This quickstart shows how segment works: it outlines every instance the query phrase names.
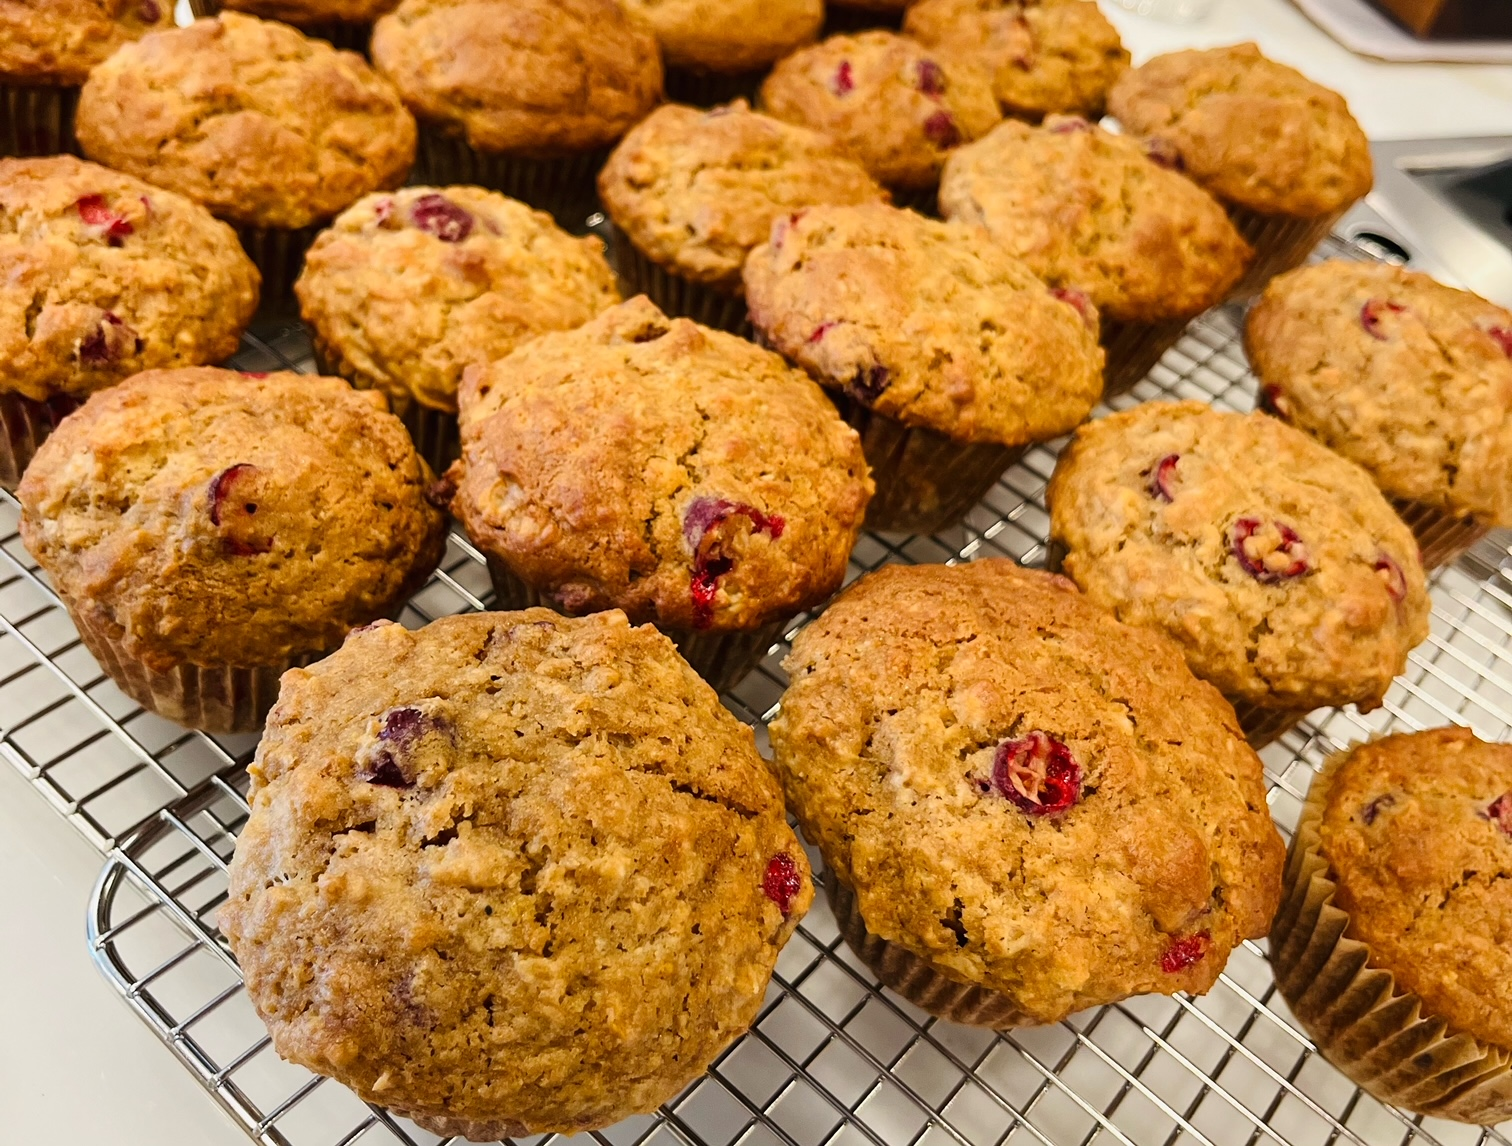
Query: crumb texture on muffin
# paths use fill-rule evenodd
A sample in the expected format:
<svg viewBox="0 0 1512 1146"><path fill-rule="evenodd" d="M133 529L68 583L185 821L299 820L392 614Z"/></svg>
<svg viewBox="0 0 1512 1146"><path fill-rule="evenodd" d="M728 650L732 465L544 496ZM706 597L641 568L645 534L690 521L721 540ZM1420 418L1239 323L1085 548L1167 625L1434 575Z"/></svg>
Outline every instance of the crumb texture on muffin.
<svg viewBox="0 0 1512 1146"><path fill-rule="evenodd" d="M538 610L445 617L416 632L385 622L354 633L340 650L310 669L288 672L251 770L253 809L231 865L229 898L218 915L278 1053L434 1130L485 1135L584 1131L653 1110L698 1076L754 1020L780 949L812 901L807 861L785 818L781 792L746 727L735 720L660 635L613 612L575 620Z"/></svg>
<svg viewBox="0 0 1512 1146"><path fill-rule="evenodd" d="M200 367L146 372L91 397L43 443L20 484L21 538L73 609L154 670L164 671L177 664L260 665L335 646L350 628L390 613L429 576L444 548L444 517L425 498L431 477L398 419L384 411L381 395L355 392L341 380L286 373L258 376Z"/></svg>
<svg viewBox="0 0 1512 1146"><path fill-rule="evenodd" d="M889 566L860 580L798 636L786 664L792 682L770 731L790 807L834 874L856 893L868 930L923 957L945 976L1007 994L1033 1022L1054 1022L1077 1010L1144 992L1206 991L1238 942L1265 933L1279 898L1283 846L1267 812L1261 762L1239 736L1232 711L1214 689L1192 677L1176 648L1156 634L1122 625L1060 578L991 558L959 566Z"/></svg>
<svg viewBox="0 0 1512 1146"><path fill-rule="evenodd" d="M84 83L93 67L107 59L118 47L149 32L174 27L173 4L170 0L0 0L0 81L72 86Z"/></svg>
<svg viewBox="0 0 1512 1146"><path fill-rule="evenodd" d="M821 382L904 424L925 427L956 439L1014 446L1047 439L1074 428L1090 411L1102 392L1103 353L1097 344L1097 313L1084 301L1058 297L1023 264L964 224L940 222L883 205L811 208L775 222L769 242L752 252L743 274L753 323L770 344Z"/></svg>
<svg viewBox="0 0 1512 1146"><path fill-rule="evenodd" d="M0 362L0 390L39 401L62 395L80 396L120 381L144 369L216 363L232 355L259 302L259 276L230 228L189 199L70 155L47 158L0 160Z"/></svg>
<svg viewBox="0 0 1512 1146"><path fill-rule="evenodd" d="M844 424L819 387L772 352L685 319L669 319L641 295L574 331L544 335L489 368L468 370L460 397L463 457L450 472L459 489L452 508L478 546L570 613L621 607L634 618L682 629L753 629L823 600L840 585L872 488L857 433Z"/></svg>
<svg viewBox="0 0 1512 1146"><path fill-rule="evenodd" d="M300 228L327 220L368 192L401 184L414 160L417 128L393 88L356 53L339 51L286 25L229 12L130 43L93 71L81 94L77 123L79 140L90 158L185 194L228 221L261 227Z"/></svg>
<svg viewBox="0 0 1512 1146"><path fill-rule="evenodd" d="M629 133L613 153L598 179L599 194L610 217L650 259L686 278L734 293L740 288L741 270L748 253L767 239L773 220L809 205L886 202L887 194L856 161L838 151L825 135L752 111L743 100L708 112L672 103L661 107Z"/></svg>
<svg viewBox="0 0 1512 1146"><path fill-rule="evenodd" d="M1183 649L1194 672L1228 695L1263 707L1292 708L1357 703L1363 710L1377 706L1413 648L1427 637L1430 605L1415 540L1362 469L1273 418L1216 411L1201 402L1148 402L1084 426L1060 457L1048 491L1052 538L1066 549L1062 567L1094 601L1128 623L1163 631Z"/></svg>
<svg viewBox="0 0 1512 1146"><path fill-rule="evenodd" d="M1264 57L1252 42L1221 48L1165 54L1123 74L1110 92L1108 106L1125 131L1159 140L1163 150L1192 177L1223 200L1262 214L1315 218L1339 211L1363 197L1372 187L1373 171L1368 141L1342 96L1311 81L1295 70Z"/></svg>
<svg viewBox="0 0 1512 1146"><path fill-rule="evenodd" d="M1492 525L1512 525L1512 313L1478 296L1443 285L1424 274L1389 265L1333 260L1275 278L1248 317L1244 345L1277 414L1365 468L1388 495L1430 504L1456 516L1474 516Z"/></svg>
<svg viewBox="0 0 1512 1146"><path fill-rule="evenodd" d="M823 0L624 0L626 9L653 29L668 66L715 74L739 73L764 68L816 37L823 20Z"/></svg>

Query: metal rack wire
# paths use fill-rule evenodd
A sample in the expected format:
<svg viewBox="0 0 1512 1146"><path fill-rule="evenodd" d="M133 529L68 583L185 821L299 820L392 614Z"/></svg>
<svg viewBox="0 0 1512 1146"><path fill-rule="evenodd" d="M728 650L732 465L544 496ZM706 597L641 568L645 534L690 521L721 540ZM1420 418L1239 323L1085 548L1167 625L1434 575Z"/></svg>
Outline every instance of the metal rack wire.
<svg viewBox="0 0 1512 1146"><path fill-rule="evenodd" d="M819 902L785 950L759 1020L704 1077L653 1117L631 1119L592 1137L605 1146L1019 1146L1331 1145L1512 1146L1512 1126L1487 1130L1405 1115L1366 1097L1318 1057L1275 993L1262 943L1236 950L1219 985L1205 998L1149 996L1086 1012L1059 1026L996 1034L934 1020L879 986L842 943L828 909ZM344 1146L359 1142L428 1146L438 1140L275 1056L214 924L237 831L247 815L244 769L253 738L207 738L142 713L116 691L79 644L58 601L18 543L14 500L0 494L0 751L108 856L90 905L89 942L107 980L254 1140L275 1146ZM1263 752L1275 821L1289 835L1314 771L1333 748L1381 731L1460 723L1493 740L1512 732L1512 536L1496 533L1435 580L1432 633L1376 713L1321 709ZM931 538L865 534L852 559L852 577L889 562L959 561L992 554L1040 564L1048 523L1042 494L1059 442L1029 452L960 527ZM1238 345L1239 313L1225 308L1200 319L1144 383L1113 405L1163 397L1194 397L1227 409L1252 409L1255 388ZM489 581L476 550L455 535L442 568L404 611L404 624L486 606ZM785 640L724 700L761 740L782 688ZM235 364L244 369L310 368L308 345L298 330L249 341Z"/></svg>

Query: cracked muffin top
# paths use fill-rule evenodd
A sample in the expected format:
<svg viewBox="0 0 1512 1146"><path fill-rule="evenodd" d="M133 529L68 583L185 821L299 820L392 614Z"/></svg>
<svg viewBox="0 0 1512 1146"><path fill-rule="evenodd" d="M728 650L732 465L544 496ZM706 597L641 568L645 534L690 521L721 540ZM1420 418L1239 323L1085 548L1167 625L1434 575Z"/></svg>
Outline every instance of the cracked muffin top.
<svg viewBox="0 0 1512 1146"><path fill-rule="evenodd" d="M368 196L338 217L310 248L296 290L304 319L327 367L361 386L382 389L401 415L412 403L453 412L464 366L503 358L536 333L574 328L620 300L615 279L597 237L577 238L559 229L548 215L492 191L464 186L443 188L415 187Z"/></svg>
<svg viewBox="0 0 1512 1146"><path fill-rule="evenodd" d="M63 395L80 396L113 384L144 369L216 363L232 355L258 304L260 278L231 229L189 199L70 155L47 158L0 160L0 345L0 390L40 402Z"/></svg>
<svg viewBox="0 0 1512 1146"><path fill-rule="evenodd" d="M415 632L385 621L356 632L329 659L287 673L252 766L251 816L239 837L220 922L277 1052L440 1134L483 1140L546 1132L572 1134L651 1112L696 1078L755 1018L780 950L813 899L808 862L785 817L781 789L757 751L751 729L730 715L663 636L612 611L577 620L535 609L445 617Z"/></svg>
<svg viewBox="0 0 1512 1146"><path fill-rule="evenodd" d="M1349 914L1348 936L1370 945L1370 965L1393 973L1398 987L1422 997L1427 1013L1506 1050L1512 1050L1512 840L1512 746L1483 742L1467 728L1442 728L1396 735L1361 745L1332 760L1315 783L1326 784L1317 848L1337 886L1334 903Z"/></svg>
<svg viewBox="0 0 1512 1146"><path fill-rule="evenodd" d="M1052 539L1065 548L1063 570L1096 602L1130 624L1161 630L1182 648L1194 673L1230 696L1264 708L1292 709L1356 703L1363 711L1377 706L1411 650L1428 636L1429 603L1416 541L1362 469L1273 418L1217 411L1200 402L1151 402L1085 425L1061 454L1048 490Z"/></svg>
<svg viewBox="0 0 1512 1146"><path fill-rule="evenodd" d="M653 29L667 65L703 73L728 74L763 69L816 37L823 21L823 0L623 0L626 10Z"/></svg>
<svg viewBox="0 0 1512 1146"><path fill-rule="evenodd" d="M230 12L183 27L153 34L123 48L92 72L81 94L75 130L88 157L188 196L230 222L270 228L300 228L327 220L368 192L401 184L414 158L417 129L392 88L356 53L336 50L285 25Z"/></svg>
<svg viewBox="0 0 1512 1146"><path fill-rule="evenodd" d="M1050 116L1040 129L1009 119L982 139L956 150L947 161L938 197L945 217L980 226L1052 287L1075 289L1086 293L1104 316L1121 322L1155 322L1194 317L1224 300L1252 258L1252 250L1236 230L1222 207L1196 184L1154 162L1134 140L1112 134L1078 117Z"/></svg>
<svg viewBox="0 0 1512 1146"><path fill-rule="evenodd" d="M1512 525L1512 313L1471 293L1446 286L1423 274L1384 264L1334 260L1274 278L1246 320L1245 349L1277 414L1367 470L1389 496L1427 503L1459 517L1474 516L1491 525Z"/></svg>
<svg viewBox="0 0 1512 1146"><path fill-rule="evenodd" d="M761 86L762 109L775 117L823 132L859 160L880 183L906 192L934 189L949 150L985 134L1001 120L986 73L970 62L941 59L928 48L890 31L872 31L832 37L780 60Z"/></svg>
<svg viewBox="0 0 1512 1146"><path fill-rule="evenodd" d="M287 373L256 375L199 367L145 372L95 395L61 423L36 454L19 487L22 538L74 611L150 667L162 671L180 663L246 666L282 663L292 656L332 648L350 628L392 613L423 582L444 549L445 517L427 501L431 477L399 419L387 412L381 394L354 391L342 380Z"/></svg>
<svg viewBox="0 0 1512 1146"><path fill-rule="evenodd" d="M249 13L266 19L280 20L300 27L313 26L318 31L321 25L336 21L348 24L366 24L393 10L400 0L223 0L223 6L229 9Z"/></svg>
<svg viewBox="0 0 1512 1146"><path fill-rule="evenodd" d="M599 194L609 215L645 255L680 276L733 294L740 291L742 267L748 252L766 240L773 220L808 205L887 202L887 194L857 162L840 153L827 136L751 111L744 100L708 111L672 104L664 105L626 135L598 177Z"/></svg>
<svg viewBox="0 0 1512 1146"><path fill-rule="evenodd" d="M1073 1011L1143 993L1203 992L1215 982L1234 946L1266 932L1278 901L1284 848L1268 814L1261 763L1241 737L1232 710L1212 687L1193 678L1174 645L1157 634L1121 624L1058 577L990 558L956 566L890 566L862 578L799 634L785 665L792 681L769 731L791 810L834 874L855 893L868 930L915 953L947 977L1007 994L1030 1023L1058 1022Z"/></svg>
<svg viewBox="0 0 1512 1146"><path fill-rule="evenodd" d="M1004 113L1032 120L1053 112L1072 112L1094 117L1101 115L1111 86L1129 65L1130 57L1113 25L1105 17L1094 0L923 0L909 8L904 24L905 32L949 59L969 60L990 74L995 95Z"/></svg>
<svg viewBox="0 0 1512 1146"><path fill-rule="evenodd" d="M559 153L586 151L611 145L661 101L662 65L654 36L614 0L406 0L375 24L371 50L375 65L396 84L406 104L421 119L465 140L482 152Z"/></svg>
<svg viewBox="0 0 1512 1146"><path fill-rule="evenodd" d="M827 387L840 390L867 407L907 425L924 427L958 440L1016 446L1052 438L1073 428L1086 417L1102 393L1103 352L1098 344L1096 311L1081 296L1054 293L1021 262L962 223L944 223L880 204L849 207L819 206L776 220L769 241L751 253L743 273L751 320L767 342Z"/></svg>
<svg viewBox="0 0 1512 1146"><path fill-rule="evenodd" d="M1316 219L1344 209L1368 193L1374 180L1368 141L1342 96L1315 83L1293 69L1264 57L1252 42L1222 48L1181 51L1157 57L1121 76L1109 94L1108 109L1128 132L1156 140L1163 154L1219 199L1261 213Z"/></svg>
<svg viewBox="0 0 1512 1146"><path fill-rule="evenodd" d="M0 77L17 84L81 85L90 71L122 45L149 32L174 27L172 0L0 0Z"/></svg>
<svg viewBox="0 0 1512 1146"><path fill-rule="evenodd" d="M543 335L492 366L467 370L460 395L462 457L448 473L458 488L452 508L477 546L569 613L621 608L632 617L679 629L748 630L819 603L839 587L873 487L856 432L844 423L818 386L772 353L732 335L666 316L642 295L604 313L576 331Z"/></svg>

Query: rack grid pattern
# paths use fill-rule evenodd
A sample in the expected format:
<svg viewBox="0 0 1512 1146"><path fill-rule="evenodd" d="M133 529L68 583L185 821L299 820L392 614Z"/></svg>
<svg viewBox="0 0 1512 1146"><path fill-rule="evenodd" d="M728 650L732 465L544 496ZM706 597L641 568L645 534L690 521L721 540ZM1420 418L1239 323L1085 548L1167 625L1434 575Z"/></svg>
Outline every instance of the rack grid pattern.
<svg viewBox="0 0 1512 1146"><path fill-rule="evenodd" d="M1143 997L1079 1014L1063 1025L997 1034L935 1020L879 986L845 946L821 897L785 951L757 1024L705 1076L654 1116L631 1119L592 1137L603 1146L1254 1146L1512 1146L1512 1126L1486 1130L1411 1116L1378 1104L1321 1061L1277 997L1261 943L1236 950L1219 985L1207 997ZM213 920L225 893L225 868L246 813L244 769L254 737L205 737L141 712L118 692L79 644L65 612L18 542L15 500L0 493L0 752L108 856L90 905L89 936L96 962L120 995L254 1140L274 1146L431 1145L438 1139L275 1056ZM1432 633L1376 713L1321 709L1263 752L1274 819L1289 834L1312 776L1329 751L1374 733L1461 722L1491 740L1512 735L1512 535L1494 534L1435 580ZM994 554L1042 565L1048 520L1042 495L1060 442L1026 454L961 526L932 538L866 534L853 555L851 577L890 562L961 561ZM1255 389L1238 344L1239 311L1224 308L1205 316L1118 407L1153 398L1197 398L1226 409L1251 410ZM412 627L444 614L486 607L489 579L476 551L456 534L441 568L400 618ZM724 700L761 740L783 687L784 640ZM244 369L311 368L307 341L291 329L248 340L235 364Z"/></svg>

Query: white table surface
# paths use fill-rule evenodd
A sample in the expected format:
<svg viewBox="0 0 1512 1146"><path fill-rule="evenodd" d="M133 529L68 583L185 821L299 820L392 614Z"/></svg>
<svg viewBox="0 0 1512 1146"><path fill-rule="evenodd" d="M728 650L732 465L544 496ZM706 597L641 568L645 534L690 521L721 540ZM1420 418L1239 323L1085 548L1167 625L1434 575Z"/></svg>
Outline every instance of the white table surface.
<svg viewBox="0 0 1512 1146"><path fill-rule="evenodd" d="M0 1143L30 1146L86 1146L237 1146L248 1141L172 1057L108 989L90 962L83 936L88 892L101 863L97 854L24 782L0 762L0 1097ZM1512 67L1383 64L1351 56L1284 0L1220 0L1217 9L1200 23L1177 27L1134 16L1102 0L1138 61L1178 47L1219 45L1254 38L1265 51L1344 93L1372 139L1512 133Z"/></svg>

